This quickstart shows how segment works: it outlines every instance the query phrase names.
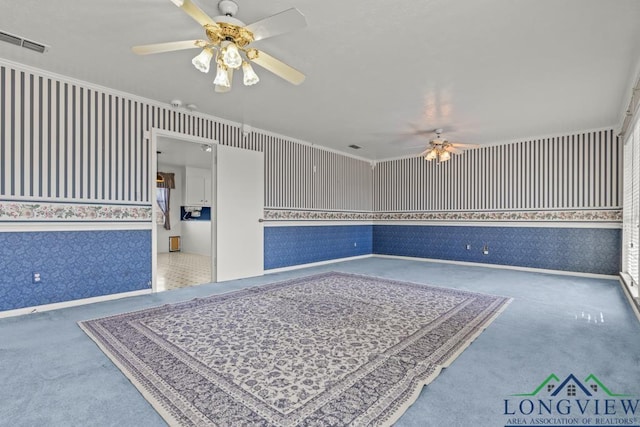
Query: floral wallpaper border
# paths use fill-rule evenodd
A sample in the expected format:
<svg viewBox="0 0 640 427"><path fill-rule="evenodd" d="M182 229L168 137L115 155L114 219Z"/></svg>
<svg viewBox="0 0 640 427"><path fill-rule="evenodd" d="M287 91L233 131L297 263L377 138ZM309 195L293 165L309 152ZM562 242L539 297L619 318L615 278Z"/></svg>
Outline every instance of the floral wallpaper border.
<svg viewBox="0 0 640 427"><path fill-rule="evenodd" d="M282 210L264 209L264 219L269 221L278 220L284 220L288 221L293 220L343 220L370 221L375 219L375 214L370 212L351 212L329 211L314 211L292 210Z"/></svg>
<svg viewBox="0 0 640 427"><path fill-rule="evenodd" d="M264 219L268 221L435 221L512 221L535 222L622 222L622 209L611 209L528 211L443 212L351 212L272 209L264 209ZM128 221L151 221L152 213L152 206L67 203L29 202L15 201L0 201L0 221L21 221L38 222L61 221L103 221L107 222Z"/></svg>
<svg viewBox="0 0 640 427"><path fill-rule="evenodd" d="M0 221L17 221L40 222L67 221L71 222L80 221L92 222L151 221L152 213L151 206L113 205L70 203L61 203L0 201Z"/></svg>
<svg viewBox="0 0 640 427"><path fill-rule="evenodd" d="M622 222L622 209L612 210L565 210L543 211L496 211L474 212L396 212L390 213L315 211L281 210L265 209L265 220L275 221L340 220L366 220L373 221L377 220L388 221L500 221L553 222Z"/></svg>

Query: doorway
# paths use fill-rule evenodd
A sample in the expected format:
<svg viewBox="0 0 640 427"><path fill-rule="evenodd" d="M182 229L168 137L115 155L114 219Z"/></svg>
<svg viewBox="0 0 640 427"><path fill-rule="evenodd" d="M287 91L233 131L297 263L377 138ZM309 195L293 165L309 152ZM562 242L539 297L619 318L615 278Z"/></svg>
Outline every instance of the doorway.
<svg viewBox="0 0 640 427"><path fill-rule="evenodd" d="M212 202L215 198L214 190L215 168L215 141L165 131L153 130L152 135L152 151L155 155L152 174L153 178L152 200L154 209L154 220L152 236L153 258L153 292L176 289L215 281L215 228ZM164 203L168 204L168 224L165 225ZM157 175L168 177L166 181L157 182ZM168 200L163 200L163 193L168 191ZM194 191L199 196L194 199Z"/></svg>
<svg viewBox="0 0 640 427"><path fill-rule="evenodd" d="M262 275L264 271L264 232L263 223L264 201L264 156L262 152L221 145L214 141L172 132L153 129L151 133L151 194L157 194L156 176L159 165L173 171L175 177L184 177L182 184L176 183L175 193L182 191L180 208L180 216L176 218L177 208L168 209L174 214L169 219L180 225L181 252L203 256L210 269L210 282L224 281ZM177 235L155 224L152 229L152 288L154 292L165 290L159 285L158 268L159 248L164 249L165 243L168 251L169 237ZM154 222L158 221L159 212L154 208L152 216ZM166 154L156 153L166 149ZM172 251L169 255L180 253Z"/></svg>

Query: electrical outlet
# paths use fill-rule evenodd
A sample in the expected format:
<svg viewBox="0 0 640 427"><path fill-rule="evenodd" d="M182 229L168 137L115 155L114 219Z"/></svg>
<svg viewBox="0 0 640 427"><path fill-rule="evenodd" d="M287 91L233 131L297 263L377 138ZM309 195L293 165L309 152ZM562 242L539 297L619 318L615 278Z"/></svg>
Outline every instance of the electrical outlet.
<svg viewBox="0 0 640 427"><path fill-rule="evenodd" d="M41 283L42 279L41 274L38 272L33 272L32 277L32 283L36 284L37 283Z"/></svg>
<svg viewBox="0 0 640 427"><path fill-rule="evenodd" d="M489 250L488 245L485 245L483 248L482 252L484 255L488 255L489 254Z"/></svg>
<svg viewBox="0 0 640 427"><path fill-rule="evenodd" d="M354 242L354 247L357 247L357 242Z"/></svg>
<svg viewBox="0 0 640 427"><path fill-rule="evenodd" d="M466 246L466 250L471 250L471 244L467 244Z"/></svg>

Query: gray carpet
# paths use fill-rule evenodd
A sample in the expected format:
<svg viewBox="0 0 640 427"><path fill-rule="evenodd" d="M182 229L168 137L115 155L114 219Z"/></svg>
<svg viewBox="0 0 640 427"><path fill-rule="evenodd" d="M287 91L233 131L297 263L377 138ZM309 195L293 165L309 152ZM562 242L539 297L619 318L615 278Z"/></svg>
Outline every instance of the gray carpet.
<svg viewBox="0 0 640 427"><path fill-rule="evenodd" d="M562 379L571 373L583 378L593 373L614 392L640 395L640 327L617 281L574 277L415 261L371 258L221 284L211 284L174 291L0 320L0 426L163 426L165 422L137 390L77 325L78 321L117 314L282 280L308 274L335 270L455 288L468 291L513 297L514 301L473 343L469 348L424 389L417 400L397 422L396 426L505 426L507 419L504 414L504 400L516 393L529 392L552 372Z"/></svg>

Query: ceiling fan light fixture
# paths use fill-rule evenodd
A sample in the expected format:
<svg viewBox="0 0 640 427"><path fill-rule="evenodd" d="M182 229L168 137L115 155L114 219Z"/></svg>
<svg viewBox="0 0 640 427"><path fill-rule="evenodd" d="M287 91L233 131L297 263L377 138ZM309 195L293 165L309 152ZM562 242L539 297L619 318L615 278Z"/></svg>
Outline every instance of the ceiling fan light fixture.
<svg viewBox="0 0 640 427"><path fill-rule="evenodd" d="M216 76L214 80L214 85L220 86L228 88L231 86L229 76L227 70L227 69L223 64L219 64L218 63Z"/></svg>
<svg viewBox="0 0 640 427"><path fill-rule="evenodd" d="M274 57L248 46L255 41L268 38L306 26L306 18L297 8L291 8L248 25L234 17L239 8L235 0L217 0L221 16L211 17L196 4L200 0L171 0L171 2L196 21L204 30L206 37L202 39L157 43L131 47L134 54L145 55L198 48L202 51L191 61L195 68L202 72L208 72L212 61L216 63L218 68L215 80L215 92L227 92L231 89L233 71L243 67L245 85L253 85L259 82L259 78L251 66L253 62L292 84L297 85L301 84L305 78L304 74ZM243 66L244 61L250 64Z"/></svg>
<svg viewBox="0 0 640 427"><path fill-rule="evenodd" d="M451 156L449 152L443 149L439 154L439 161L441 162L449 161Z"/></svg>
<svg viewBox="0 0 640 427"><path fill-rule="evenodd" d="M230 68L237 69L242 65L243 61L238 49L235 43L231 42L225 46L222 50L223 57L222 58L225 65Z"/></svg>
<svg viewBox="0 0 640 427"><path fill-rule="evenodd" d="M206 74L209 70L210 64L213 56L213 51L208 48L204 48L197 56L193 58L192 63L196 69Z"/></svg>
<svg viewBox="0 0 640 427"><path fill-rule="evenodd" d="M244 75L243 81L244 85L248 86L253 85L259 82L260 79L251 66L247 61L243 62L242 67Z"/></svg>
<svg viewBox="0 0 640 427"><path fill-rule="evenodd" d="M434 160L437 156L437 152L436 149L431 149L426 155L424 158L425 160L430 161Z"/></svg>

